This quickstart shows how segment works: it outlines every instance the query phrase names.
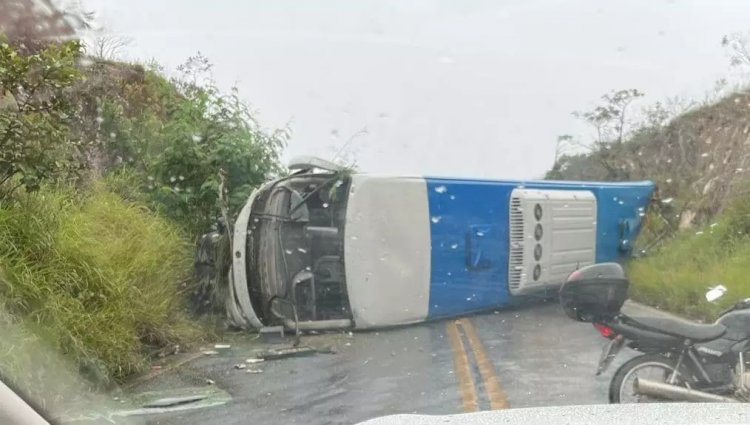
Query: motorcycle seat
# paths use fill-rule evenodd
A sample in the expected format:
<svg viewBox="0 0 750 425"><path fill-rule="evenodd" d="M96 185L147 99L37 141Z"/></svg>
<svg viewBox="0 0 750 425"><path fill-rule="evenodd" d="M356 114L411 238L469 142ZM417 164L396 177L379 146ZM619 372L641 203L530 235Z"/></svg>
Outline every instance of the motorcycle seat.
<svg viewBox="0 0 750 425"><path fill-rule="evenodd" d="M688 339L698 342L712 340L722 336L726 331L726 326L719 324L702 324L687 320L680 317L658 311L651 313L652 309L638 308L632 308L630 309L623 309L622 313L631 321L653 331Z"/></svg>

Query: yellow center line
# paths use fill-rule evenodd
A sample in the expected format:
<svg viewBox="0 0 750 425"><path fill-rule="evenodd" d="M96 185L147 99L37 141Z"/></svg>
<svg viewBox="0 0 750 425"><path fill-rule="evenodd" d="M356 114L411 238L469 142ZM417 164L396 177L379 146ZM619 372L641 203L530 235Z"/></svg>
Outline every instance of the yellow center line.
<svg viewBox="0 0 750 425"><path fill-rule="evenodd" d="M470 368L468 356L465 350L458 328L456 321L449 321L446 325L447 334L453 351L454 369L459 382L459 391L462 401L464 412L473 412L478 410L477 397L475 387Z"/></svg>
<svg viewBox="0 0 750 425"><path fill-rule="evenodd" d="M493 410L509 408L506 395L495 372L494 367L485 350L472 323L469 319L462 319L456 322L461 325L474 354L480 374L482 378L487 395L490 402L490 408Z"/></svg>

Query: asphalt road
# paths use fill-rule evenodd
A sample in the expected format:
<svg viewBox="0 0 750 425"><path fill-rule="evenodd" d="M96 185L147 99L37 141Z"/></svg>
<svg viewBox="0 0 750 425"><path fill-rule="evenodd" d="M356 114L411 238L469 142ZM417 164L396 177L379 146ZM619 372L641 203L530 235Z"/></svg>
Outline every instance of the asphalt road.
<svg viewBox="0 0 750 425"><path fill-rule="evenodd" d="M607 403L607 388L613 370L629 356L623 354L606 374L596 377L595 369L604 341L590 324L579 323L566 318L556 303L543 303L486 314L374 332L319 335L303 338L302 344L318 347L336 347L337 353L313 355L268 361L242 369L235 369L264 345L247 337L233 338L230 349L218 349L218 354L202 356L133 389L138 391L209 387L225 390L231 397L231 401L218 406L178 411L143 417L151 424L240 424L255 423L348 424L381 416L401 413L446 414L509 408ZM262 370L262 373L247 373L248 368Z"/></svg>

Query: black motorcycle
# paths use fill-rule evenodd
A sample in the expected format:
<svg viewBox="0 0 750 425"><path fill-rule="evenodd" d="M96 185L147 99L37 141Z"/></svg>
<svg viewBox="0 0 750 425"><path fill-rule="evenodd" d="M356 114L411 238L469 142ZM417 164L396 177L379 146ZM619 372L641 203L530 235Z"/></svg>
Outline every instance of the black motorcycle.
<svg viewBox="0 0 750 425"><path fill-rule="evenodd" d="M623 347L627 346L641 354L624 363L615 373L610 384L609 397L611 403L662 401L721 402L750 402L750 299L741 300L720 315L714 324L701 324L626 302L629 283L621 266L615 263L605 263L585 267L572 273L560 289L560 302L566 314L572 319L592 323L602 336L610 340L604 348L596 375L605 371Z"/></svg>

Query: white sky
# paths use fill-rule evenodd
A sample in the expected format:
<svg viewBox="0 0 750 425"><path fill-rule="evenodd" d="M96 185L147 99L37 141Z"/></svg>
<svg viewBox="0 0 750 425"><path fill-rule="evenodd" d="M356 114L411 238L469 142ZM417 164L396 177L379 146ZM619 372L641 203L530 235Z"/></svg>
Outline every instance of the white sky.
<svg viewBox="0 0 750 425"><path fill-rule="evenodd" d="M416 0L341 0L337 1L235 0L82 0L85 7L98 12L99 21L111 31L134 39L124 55L139 60L154 58L170 71L199 50L215 64L214 76L222 88L237 84L266 127L278 127L290 122L294 134L284 157L307 154L330 158L351 135L366 127L368 134L355 139L346 151L355 155L361 169L368 172L511 178L539 178L552 165L556 135L585 131L571 116L571 111L591 108L602 94L614 89L636 88L646 93L648 102L675 96L701 99L717 79L728 75L728 60L719 43L723 34L750 30L750 1L744 0Z"/></svg>

